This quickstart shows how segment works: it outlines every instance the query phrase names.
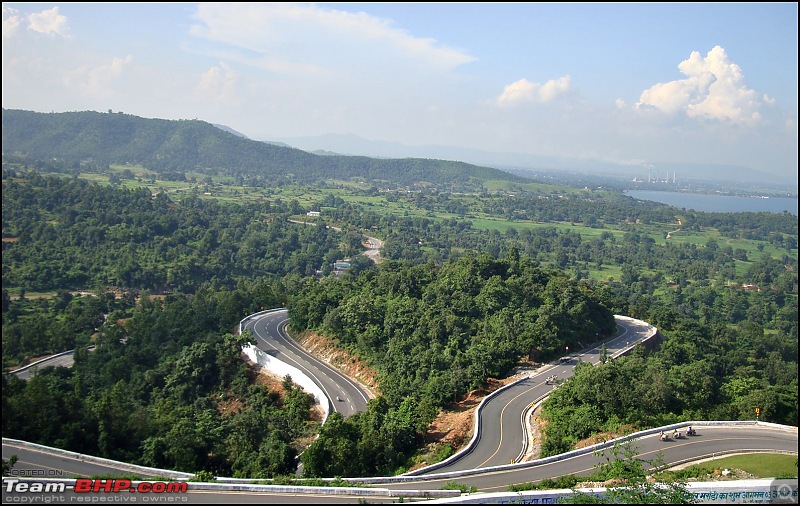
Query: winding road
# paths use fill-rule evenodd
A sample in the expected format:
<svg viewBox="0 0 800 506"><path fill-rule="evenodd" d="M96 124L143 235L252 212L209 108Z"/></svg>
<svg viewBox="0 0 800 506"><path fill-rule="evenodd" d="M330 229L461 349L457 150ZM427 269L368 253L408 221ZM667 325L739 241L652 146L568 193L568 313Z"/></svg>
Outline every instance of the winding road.
<svg viewBox="0 0 800 506"><path fill-rule="evenodd" d="M69 350L69 351L50 356L41 360L39 360L29 365L9 372L24 380L29 380L34 376L38 370L48 367L71 367L74 363L74 350Z"/></svg>
<svg viewBox="0 0 800 506"><path fill-rule="evenodd" d="M478 436L473 448L450 459L447 465L438 465L417 471L413 474L424 474L448 472L498 466L520 461L528 435L522 415L530 405L546 397L555 388L547 382L547 378L554 375L560 380L570 378L578 360L595 364L601 361L603 344L575 356L571 356L569 362L565 363L552 364L537 371L532 375L516 382L497 393L481 410ZM619 330L618 335L604 343L607 356L613 358L625 352L643 340L655 335L656 329L644 322L621 316L614 316Z"/></svg>
<svg viewBox="0 0 800 506"><path fill-rule="evenodd" d="M640 459L652 460L658 457L667 465L729 453L748 451L775 452L797 451L798 438L797 427L789 430L767 425L756 426L754 422L744 426L697 426L698 436L677 441L661 442L656 435L648 435L631 442ZM399 491L439 490L446 484L454 481L475 488L481 492L506 491L509 485L527 483L570 474L587 475L594 471L596 465L605 461L602 455L591 452L585 454L552 462L533 462L480 470L471 470L458 473L436 474L430 476L379 478L352 480L368 482L370 487ZM49 477L70 477L76 475L96 475L101 473L119 476L132 471L123 463L89 463L80 458L61 455L48 451L32 450L14 442L3 439L3 458L7 459L13 454L20 458L14 468L18 476ZM296 490L274 491L256 491L246 494L240 491L193 490L189 489L190 502L256 502L278 504L294 502L311 503L346 502L356 503L362 500L355 492L348 498L326 495L322 489L316 493L309 491L305 494ZM383 500L385 498L369 496L370 502ZM139 472L143 476L157 476L155 470L151 474ZM4 487L3 502L7 499Z"/></svg>
<svg viewBox="0 0 800 506"><path fill-rule="evenodd" d="M380 251L383 245L382 241L378 239L373 237L365 236L366 239L364 244L368 247L367 251L363 253L367 257L377 264L381 262Z"/></svg>
<svg viewBox="0 0 800 506"><path fill-rule="evenodd" d="M496 392L486 398L479 409L478 431L469 447L444 462L402 476L352 479L382 490L388 497L369 495L369 502L395 502L397 497L418 497L426 491L439 491L445 484L456 481L484 492L506 491L510 485L533 482L569 474L588 475L605 459L600 452L569 453L561 457L518 463L526 449L525 415L533 404L546 397L554 388L547 379L555 375L561 381L571 376L578 361L599 363L603 350L602 345L571 357L569 361L550 364ZM798 429L763 425L714 424L706 425L695 423L699 436L664 443L653 433L630 440L640 459L651 460L658 458L668 465L737 452L797 452ZM243 322L243 327L252 330L259 349L277 359L301 370L318 385L329 399L331 409L346 417L366 409L370 394L363 387L330 365L311 356L287 334L288 312L285 308L254 315ZM19 459L13 469L17 477L34 479L100 475L117 476L134 473L144 477L164 476L165 472L29 444L3 438L3 459L16 455ZM298 490L196 490L191 488L185 495L189 502L212 503L228 502L285 504L334 503L354 503L363 501L363 495L353 492L342 495L324 491ZM615 358L656 333L656 329L647 323L622 316L614 316L620 333L604 343L607 357ZM381 241L367 237L369 250L366 255L377 263ZM28 497L24 494L9 492L3 487L3 502L24 502ZM57 364L41 362L18 374L22 377L37 368ZM68 489L66 500L86 500ZM71 362L71 353L50 360ZM189 476L172 472L175 478Z"/></svg>
<svg viewBox="0 0 800 506"><path fill-rule="evenodd" d="M72 367L74 364L74 350L68 350L68 351L55 354L32 363L28 365L9 372L24 380L28 380L35 376L36 372L47 367ZM86 349L93 351L96 347L92 345Z"/></svg>
<svg viewBox="0 0 800 506"><path fill-rule="evenodd" d="M332 405L332 410L340 413L346 417L366 409L366 405L370 397L368 392L356 382L330 365L317 359L308 353L293 340L286 332L286 327L289 321L287 309L276 310L245 321L245 328L252 330L258 346L263 351L281 361L299 369L312 379L325 393Z"/></svg>
<svg viewBox="0 0 800 506"><path fill-rule="evenodd" d="M556 374L560 378L568 378L578 359L591 362L599 361L601 348L594 348L573 359L572 363L549 366L531 377L525 378L486 401L481 414L481 435L473 449L439 468L429 468L418 476L401 476L353 480L392 491L437 490L449 482L456 481L477 488L480 492L502 491L512 484L525 483L568 474L583 475L591 473L604 459L595 452L511 465L509 461L519 455L523 436L520 415L530 403L548 394L552 386L545 383L543 378ZM797 428L788 429L752 423L748 425L696 425L699 436L663 443L656 435L648 434L631 442L641 459L651 460L660 456L665 464L676 463L739 451L784 451L797 448ZM306 354L285 332L288 316L286 310L277 310L246 322L258 340L260 348L280 359L306 371L333 398L344 395L347 401L334 402L335 409L346 416L365 408L367 396L359 386L331 367ZM16 454L19 459L14 469L20 476L45 477L68 477L76 475L120 475L133 472L146 476L157 476L159 471L146 472L124 463L71 454L56 449L32 448L29 444L3 439L3 459ZM271 503L302 502L356 502L356 495L349 498L320 495L304 495L295 491L258 493L251 496L229 491L190 491L192 502L226 502L232 499ZM653 334L655 329L645 323L623 317L616 317L623 332L605 344L609 357L623 353L639 341ZM371 500L385 500L370 496Z"/></svg>

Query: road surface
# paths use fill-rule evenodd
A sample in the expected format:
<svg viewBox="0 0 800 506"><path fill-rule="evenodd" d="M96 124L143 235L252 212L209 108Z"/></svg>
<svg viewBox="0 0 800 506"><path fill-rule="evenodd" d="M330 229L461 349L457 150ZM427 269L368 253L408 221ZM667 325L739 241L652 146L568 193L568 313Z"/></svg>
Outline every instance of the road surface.
<svg viewBox="0 0 800 506"><path fill-rule="evenodd" d="M634 441L632 445L641 459L652 460L661 455L665 464L682 462L688 459L699 459L734 451L798 452L798 430L784 430L763 426L711 427L696 426L698 436L662 443L655 434ZM506 491L509 485L528 483L570 474L587 475L594 471L597 464L605 461L602 455L589 454L546 464L523 464L529 467L509 466L489 471L473 470L455 478L438 475L407 477L402 482L388 483L372 482L369 487L397 490L437 490L450 481L477 488L479 492L493 492ZM121 476L126 472L112 465L89 464L78 459L25 449L3 440L3 458L7 459L12 455L18 455L18 460L13 469L17 476L50 477L68 478L77 475L107 474L113 476ZM300 495L296 492L247 494L240 492L191 491L187 493L190 502L258 502L275 504L294 503L318 504L332 502L358 503L364 499L355 496L348 498L313 495ZM3 488L3 503L13 502ZM367 497L368 502L382 501L376 497Z"/></svg>
<svg viewBox="0 0 800 506"><path fill-rule="evenodd" d="M553 385L547 383L547 378L556 374L559 381L569 378L573 373L578 360L595 364L600 362L602 351L601 345L571 358L569 362L564 364L556 363L538 370L528 378L506 388L486 402L480 416L480 435L475 447L468 453L446 466L433 469L427 473L423 469L414 474L424 474L448 472L505 465L519 460L527 434L521 415L531 404L547 396L553 390ZM617 336L605 342L606 354L611 357L633 346L654 333L655 329L644 322L617 316L615 320L620 331Z"/></svg>
<svg viewBox="0 0 800 506"><path fill-rule="evenodd" d="M509 485L526 483L570 474L587 475L595 470L596 465L605 461L602 455L592 453L548 463L535 462L507 465L520 452L522 435L520 412L533 401L546 395L552 387L544 382L544 378L555 375L562 379L569 377L576 363L552 365L503 392L484 405L482 438L473 451L448 466L417 476L393 477L389 479L369 479L370 486L394 490L437 490L452 481L486 492L506 491ZM640 459L651 460L659 457L664 464L678 463L693 459L701 459L737 451L798 451L797 428L788 430L767 426L696 426L698 436L665 442L660 441L657 435L649 435L634 441L632 445ZM336 410L347 416L364 409L367 399L363 389L330 366L306 354L285 332L288 316L286 310L279 310L246 323L246 328L252 328L260 348L283 361L307 371L334 400L337 394L346 400L332 403ZM34 450L3 440L3 459L17 454L18 460L13 469L17 476L62 478L103 474L113 476L132 473L125 463L91 462L85 457L66 455L62 452ZM290 503L357 503L364 499L357 496L305 495L296 492L272 493L252 493L190 490L185 496L190 502L217 503L231 502ZM610 357L632 345L653 331L646 323L618 316L617 322L623 330L622 334L606 343L606 350ZM580 356L580 360L597 362L602 349L596 348ZM4 487L3 502L20 501L26 497L13 497ZM389 499L369 496L368 502L383 502ZM154 476L139 472L144 477ZM456 476L442 474L455 472Z"/></svg>
<svg viewBox="0 0 800 506"><path fill-rule="evenodd" d="M382 241L378 239L373 237L366 236L365 235L366 239L365 243L369 249L363 254L372 260L377 264L381 262L380 251L383 245Z"/></svg>
<svg viewBox="0 0 800 506"><path fill-rule="evenodd" d="M333 410L340 413L346 417L366 409L366 405L369 399L369 394L367 390L335 368L328 364L313 357L298 345L286 332L286 326L289 320L287 310L283 309L246 321L245 328L252 330L258 347L270 355L281 361L304 371L326 394L330 400Z"/></svg>

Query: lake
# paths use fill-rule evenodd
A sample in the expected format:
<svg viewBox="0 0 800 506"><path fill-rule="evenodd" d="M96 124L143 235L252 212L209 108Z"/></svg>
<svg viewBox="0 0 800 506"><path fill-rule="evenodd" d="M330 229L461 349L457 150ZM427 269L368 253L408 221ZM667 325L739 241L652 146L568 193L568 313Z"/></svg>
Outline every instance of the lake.
<svg viewBox="0 0 800 506"><path fill-rule="evenodd" d="M679 208L683 208L706 212L767 212L780 214L785 211L798 216L798 198L777 197L761 198L676 192L639 190L626 190L624 194L638 199L658 202Z"/></svg>

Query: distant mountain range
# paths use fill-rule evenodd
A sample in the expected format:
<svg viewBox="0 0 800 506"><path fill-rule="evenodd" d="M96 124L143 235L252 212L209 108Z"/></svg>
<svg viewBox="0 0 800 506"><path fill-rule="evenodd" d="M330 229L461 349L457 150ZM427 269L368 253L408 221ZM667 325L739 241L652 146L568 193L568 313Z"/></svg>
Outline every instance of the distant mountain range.
<svg viewBox="0 0 800 506"><path fill-rule="evenodd" d="M360 179L370 182L407 186L423 184L451 189L481 187L483 182L495 179L524 183L529 179L500 170L461 162L425 158L380 159L365 156L319 155L278 143L252 140L230 128L197 120L175 120L149 119L121 113L78 112L50 113L2 109L2 151L4 155L14 155L40 160L61 160L71 163L118 164L138 164L160 173L168 173L173 176L188 172L234 176L249 182L280 181L316 182L328 179Z"/></svg>
<svg viewBox="0 0 800 506"><path fill-rule="evenodd" d="M398 157L415 157L453 160L517 172L522 169L577 172L601 175L647 179L649 177L662 179L673 176L680 180L696 180L757 183L786 183L782 179L774 175L739 166L689 163L655 162L648 165L625 164L589 159L579 159L518 153L492 152L475 149L435 145L409 146L394 142L375 140L367 140L352 134L330 134L318 136L285 138L276 139L287 144L307 151L328 154L332 153L389 158Z"/></svg>
<svg viewBox="0 0 800 506"><path fill-rule="evenodd" d="M233 129L225 125L217 124L211 124L214 126L222 130L233 134L240 137L247 139L249 139L249 137L244 134Z"/></svg>

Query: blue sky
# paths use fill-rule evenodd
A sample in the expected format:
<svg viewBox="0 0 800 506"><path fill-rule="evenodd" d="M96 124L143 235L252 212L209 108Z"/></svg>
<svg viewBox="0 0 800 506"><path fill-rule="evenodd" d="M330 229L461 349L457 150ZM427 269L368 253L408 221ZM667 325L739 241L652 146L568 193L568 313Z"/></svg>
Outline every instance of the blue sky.
<svg viewBox="0 0 800 506"><path fill-rule="evenodd" d="M87 4L3 3L3 107L38 111L113 110L150 118L197 119L226 125L258 140L339 133L412 145L447 145L497 151L600 160L644 166L654 162L733 164L784 176L797 187L798 3L399 3Z"/></svg>

